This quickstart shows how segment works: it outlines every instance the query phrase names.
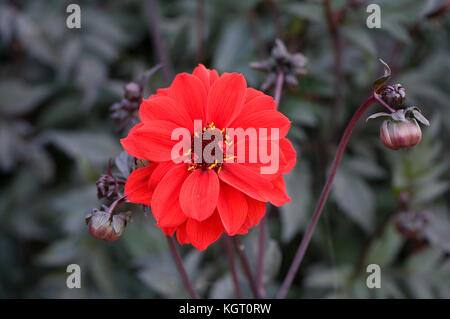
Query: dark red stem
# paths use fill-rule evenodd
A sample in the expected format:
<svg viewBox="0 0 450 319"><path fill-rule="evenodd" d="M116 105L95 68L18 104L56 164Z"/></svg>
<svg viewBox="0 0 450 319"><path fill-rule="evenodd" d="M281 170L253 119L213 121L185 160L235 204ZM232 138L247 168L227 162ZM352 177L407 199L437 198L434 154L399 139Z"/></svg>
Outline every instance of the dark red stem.
<svg viewBox="0 0 450 319"><path fill-rule="evenodd" d="M243 296L242 293L238 276L234 258L234 254L233 250L231 237L227 236L225 236L224 241L228 260L230 268L230 271L233 283L234 284L236 297L241 300Z"/></svg>
<svg viewBox="0 0 450 319"><path fill-rule="evenodd" d="M197 62L202 62L203 58L203 46L204 48L203 41L204 33L205 7L205 0L197 0L196 17L196 23L197 43L197 47L196 58Z"/></svg>
<svg viewBox="0 0 450 319"><path fill-rule="evenodd" d="M110 206L108 210L108 212L111 216L114 210L120 202L124 201L126 197L126 195L124 195L120 197L113 202Z"/></svg>
<svg viewBox="0 0 450 319"><path fill-rule="evenodd" d="M161 34L160 25L160 12L157 0L148 0L147 2L148 24L149 30L155 51L156 51L157 58L161 64L166 82L169 83L172 81L173 75L173 71L164 40Z"/></svg>
<svg viewBox="0 0 450 319"><path fill-rule="evenodd" d="M289 289L306 252L315 228L327 199L335 176L343 154L349 139L358 121L367 109L375 100L374 95L371 95L356 111L346 128L340 142L335 156L331 166L330 172L321 194L320 197L309 224L292 263L280 289L277 295L278 300L285 297Z"/></svg>
<svg viewBox="0 0 450 319"><path fill-rule="evenodd" d="M258 242L258 252L257 269L256 284L259 296L262 298L264 298L266 294L264 286L264 270L265 250L265 246L267 227L267 215L261 220L259 228L260 228ZM281 98L284 81L284 73L279 71L277 78L275 86L274 95L274 99L276 103L276 107L278 108Z"/></svg>
<svg viewBox="0 0 450 319"><path fill-rule="evenodd" d="M332 11L331 2L330 0L324 0L325 11L325 15L327 20L329 32L331 36L332 40L333 49L334 55L334 64L335 84L335 98L334 102L332 106L333 118L338 118L338 113L341 106L342 98L342 85L343 81L342 64L342 46L340 34L339 29L339 21L335 17ZM335 128L334 126L331 131L334 134Z"/></svg>
<svg viewBox="0 0 450 319"><path fill-rule="evenodd" d="M181 277L188 292L192 299L200 299L199 295L197 293L193 287L193 286L187 274L183 264L182 261L180 254L176 245L176 243L172 236L166 236L167 238L171 253L175 263L178 271Z"/></svg>
<svg viewBox="0 0 450 319"><path fill-rule="evenodd" d="M251 289L253 294L255 298L260 298L256 285L249 263L244 250L244 247L241 242L239 238L240 237L235 236L233 237L234 241L235 247L237 251L240 258L241 263L245 273Z"/></svg>

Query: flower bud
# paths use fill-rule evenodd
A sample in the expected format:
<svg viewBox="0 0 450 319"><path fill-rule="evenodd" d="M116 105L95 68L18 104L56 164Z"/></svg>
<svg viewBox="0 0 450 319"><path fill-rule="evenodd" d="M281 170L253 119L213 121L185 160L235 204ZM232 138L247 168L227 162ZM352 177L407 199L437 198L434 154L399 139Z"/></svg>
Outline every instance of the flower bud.
<svg viewBox="0 0 450 319"><path fill-rule="evenodd" d="M421 141L422 135L421 129L415 119L407 119L403 121L396 122L398 121L387 120L383 121L380 128L380 139L385 146L389 148L394 150L403 149L407 149L412 147L416 145Z"/></svg>
<svg viewBox="0 0 450 319"><path fill-rule="evenodd" d="M427 126L430 125L429 121L425 118L417 107L413 106L405 109L400 109L392 113L381 112L373 114L367 118L367 120L382 117L388 118L383 121L380 127L380 139L385 146L394 150L403 149L407 149L416 145L421 141L422 135L421 129L417 122L418 121Z"/></svg>
<svg viewBox="0 0 450 319"><path fill-rule="evenodd" d="M125 213L111 214L104 210L93 209L86 217L86 221L90 233L93 237L101 239L112 242L117 240L122 234L129 219L129 213Z"/></svg>
<svg viewBox="0 0 450 319"><path fill-rule="evenodd" d="M395 107L400 105L404 103L406 99L406 91L404 87L400 84L396 84L392 86L385 86L380 89L380 95L383 100L384 101L390 106Z"/></svg>
<svg viewBox="0 0 450 319"><path fill-rule="evenodd" d="M134 82L129 82L125 87L125 98L130 101L140 101L140 100L142 96L142 88L138 83Z"/></svg>
<svg viewBox="0 0 450 319"><path fill-rule="evenodd" d="M262 85L262 90L266 90L275 84L280 73L284 74L285 83L290 86L294 86L298 85L298 78L306 74L305 66L307 62L307 58L302 54L298 52L296 53L289 53L285 45L281 40L277 39L268 59L261 61L250 63L250 67L267 73L266 77Z"/></svg>
<svg viewBox="0 0 450 319"><path fill-rule="evenodd" d="M119 193L118 184L116 183L116 179L112 176L108 174L104 174L96 181L97 191L97 195L98 199L105 198L111 199L115 198L118 194Z"/></svg>

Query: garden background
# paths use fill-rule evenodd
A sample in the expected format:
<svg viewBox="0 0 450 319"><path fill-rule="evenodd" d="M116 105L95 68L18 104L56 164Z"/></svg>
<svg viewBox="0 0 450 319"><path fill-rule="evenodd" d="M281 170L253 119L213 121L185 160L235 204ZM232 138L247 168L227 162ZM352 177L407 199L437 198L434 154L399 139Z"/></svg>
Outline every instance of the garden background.
<svg viewBox="0 0 450 319"><path fill-rule="evenodd" d="M278 37L284 42L290 52L301 52L307 57L306 74L299 79L299 85L285 88L279 109L293 121L290 138L298 152L297 166L285 179L292 202L278 209L269 208L265 279L268 298L274 296L288 269L315 205L336 147L346 123L358 106L371 93L371 84L382 72L380 57L392 67L392 84L401 83L406 89L408 103L419 107L430 120L431 127L423 129L423 140L416 148L406 151L392 151L384 148L378 138L379 123L361 121L352 137L310 246L288 296L294 298L450 298L450 214L449 210L450 100L450 26L449 1L427 0L369 1L381 6L381 29L369 29L366 25L368 1L226 0L77 1L81 9L81 29L67 29L66 1L1 0L0 5L0 298L183 298L188 296L171 259L166 240L149 212L146 216L140 207L129 205L133 217L121 238L112 244L89 236L84 217L92 208L100 207L95 182L106 169L107 162L122 153L119 140L123 135L110 117L110 106L123 99L125 85L160 62L164 65L146 83L145 97L168 84L174 73L191 72L198 62L222 72L243 73L250 87L260 88L266 75L249 67L250 62L265 60ZM199 293L210 298L233 298L233 286L224 252L224 243L222 238L202 253L189 246L180 247L185 265ZM366 285L366 266L372 263L380 264L382 272L381 289L368 289ZM74 262L82 268L82 289L68 289L66 267ZM256 262L258 230L254 228L242 238L251 262ZM246 297L252 296L240 267L239 273ZM370 108L374 113L383 109L375 105ZM327 12L339 17L334 23Z"/></svg>

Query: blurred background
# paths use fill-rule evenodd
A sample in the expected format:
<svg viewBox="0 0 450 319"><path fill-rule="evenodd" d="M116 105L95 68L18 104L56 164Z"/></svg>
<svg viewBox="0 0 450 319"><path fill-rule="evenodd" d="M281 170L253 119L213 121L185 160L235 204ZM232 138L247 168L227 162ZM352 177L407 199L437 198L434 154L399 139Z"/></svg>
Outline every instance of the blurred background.
<svg viewBox="0 0 450 319"><path fill-rule="evenodd" d="M95 239L89 235L84 218L91 209L100 207L95 182L106 170L107 162L122 153L119 138L124 134L111 118L110 106L124 99L124 86L161 61L164 65L145 82L145 97L169 82L175 73L192 71L199 61L222 72L238 72L244 74L250 87L261 88L267 74L250 68L248 63L267 59L277 37L283 40L290 52L301 52L307 57L306 74L283 92L279 109L293 121L290 137L299 153L297 166L286 178L292 202L279 209L269 208L265 278L268 297L274 296L291 262L319 195L338 141L347 122L360 103L370 94L372 81L382 73L380 57L392 67L392 83L400 83L406 88L408 105L417 105L430 120L431 128L423 128L423 139L419 146L407 151L392 151L384 148L378 138L379 122L361 120L350 142L307 254L288 297L297 298L450 298L450 214L449 210L450 80L450 26L449 1L431 0L366 1L228 0L148 0L75 1L81 8L81 29L68 29L66 7L72 1L0 0L0 298L183 298L188 296L170 257L166 240L150 214L144 214L141 207L124 207L135 212L121 239L113 243ZM185 265L200 295L212 298L234 297L233 286L224 253L224 244L222 238L201 254L189 246L180 247ZM82 268L82 289L68 289L66 267L74 262ZM381 289L368 289L366 266L372 263L380 264L382 272ZM366 25L368 3L378 3L381 8L381 29L369 29ZM253 229L242 238L251 261L256 262L258 229ZM252 296L240 268L239 273L247 297ZM373 105L371 113L383 111L379 106Z"/></svg>

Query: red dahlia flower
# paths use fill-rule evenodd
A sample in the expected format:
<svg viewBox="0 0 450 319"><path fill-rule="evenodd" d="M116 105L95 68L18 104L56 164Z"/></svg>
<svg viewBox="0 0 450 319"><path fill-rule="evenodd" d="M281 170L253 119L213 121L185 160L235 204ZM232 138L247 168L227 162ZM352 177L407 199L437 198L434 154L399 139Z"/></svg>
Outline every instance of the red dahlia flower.
<svg viewBox="0 0 450 319"><path fill-rule="evenodd" d="M267 201L279 207L289 201L283 175L291 171L296 162L296 153L290 141L285 137L290 127L290 121L278 111L273 98L247 86L243 76L235 73L225 73L219 76L217 72L199 65L192 74L178 74L169 88L160 89L147 100L143 100L139 112L141 122L132 128L127 137L121 140L123 147L132 156L150 161L148 165L133 171L126 182L125 191L128 201L150 206L158 225L167 236L175 233L180 244L189 243L202 251L220 237L223 232L232 235L248 233L248 229L258 224L265 213ZM188 151L183 153L183 162L173 160L172 151L179 141L172 139L172 131L183 127L189 136ZM258 146L271 150L269 155L279 155L279 163L275 171L263 173L262 167L269 165L260 155L252 161L248 155ZM219 134L220 140L211 139L211 143L218 143L219 149L210 153L216 158L213 163L198 158L199 153L194 146L200 139L200 153L207 149L204 136L208 133ZM277 129L279 134L261 134L259 130L256 136L234 136L230 138L226 133L229 128ZM229 156L229 149L237 150L241 144L246 152L243 161L235 160L237 156ZM194 126L194 121L201 121L203 127Z"/></svg>

